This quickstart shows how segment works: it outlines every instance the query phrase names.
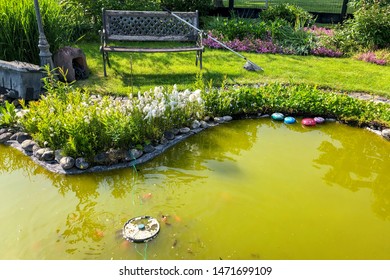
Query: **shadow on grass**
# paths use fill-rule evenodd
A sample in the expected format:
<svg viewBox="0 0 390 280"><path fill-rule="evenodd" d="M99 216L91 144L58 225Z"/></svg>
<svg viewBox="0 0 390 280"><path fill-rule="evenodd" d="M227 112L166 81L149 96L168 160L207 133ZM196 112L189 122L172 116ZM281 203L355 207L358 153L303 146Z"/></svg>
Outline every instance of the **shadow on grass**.
<svg viewBox="0 0 390 280"><path fill-rule="evenodd" d="M196 80L196 73L190 73L186 74L182 73L177 73L145 74L140 74L120 73L115 70L117 77L121 77L122 82L122 86L129 87L133 86L137 90L141 88L148 87L153 87L157 85L164 86L172 86L175 84L195 84ZM211 79L214 86L220 86L225 79L225 75L217 72L208 72L203 74L203 78L206 86ZM238 75L233 77L229 76L228 78L234 81L234 79L238 77Z"/></svg>

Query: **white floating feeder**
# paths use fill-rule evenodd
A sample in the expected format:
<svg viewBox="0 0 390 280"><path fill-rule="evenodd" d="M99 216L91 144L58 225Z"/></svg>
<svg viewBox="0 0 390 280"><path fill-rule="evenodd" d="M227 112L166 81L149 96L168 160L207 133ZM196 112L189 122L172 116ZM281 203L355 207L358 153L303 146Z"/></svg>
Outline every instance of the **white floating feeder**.
<svg viewBox="0 0 390 280"><path fill-rule="evenodd" d="M125 223L123 230L123 234L124 238L131 242L140 243L149 241L155 238L159 232L160 226L156 219L149 216L139 216L141 217L136 217L129 220Z"/></svg>

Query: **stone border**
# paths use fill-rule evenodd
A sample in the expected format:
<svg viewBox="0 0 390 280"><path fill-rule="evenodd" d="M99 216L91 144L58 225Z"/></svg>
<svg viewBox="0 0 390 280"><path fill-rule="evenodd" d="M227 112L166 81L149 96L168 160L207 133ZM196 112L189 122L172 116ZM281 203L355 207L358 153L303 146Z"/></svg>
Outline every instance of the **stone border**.
<svg viewBox="0 0 390 280"><path fill-rule="evenodd" d="M115 164L109 165L96 165L86 169L79 169L74 167L65 171L56 160L52 160L48 161L39 160L37 157L33 156L33 152L29 152L23 149L21 144L15 140L7 140L4 144L8 145L20 151L25 155L30 157L33 161L46 169L54 173L66 175L76 175L80 174L97 172L108 171L126 168L141 164L146 162L152 159L161 154L171 147L193 135L198 133L204 130L206 128L198 128L194 129L187 133L178 135L172 140L168 140L167 144L160 144L154 147L154 151L147 153L136 159L127 162L123 162Z"/></svg>
<svg viewBox="0 0 390 280"><path fill-rule="evenodd" d="M107 165L94 165L89 168L81 169L74 166L69 169L64 169L61 165L59 159L54 159L54 151L51 152L52 156L49 160L42 160L42 155L39 157L36 156L36 148L33 152L33 148L27 149L22 145L26 141L30 141L31 137L26 133L21 133L24 137L21 139L16 139L16 133L5 132L13 135L7 140L1 143L13 147L32 159L36 163L51 172L64 175L74 175L97 172L109 171L119 169L127 168L144 163L156 157L175 145L191 136L196 134L210 127L216 126L220 123L229 121L233 118L229 117L230 118L220 118L218 122L203 123L202 127L192 128L181 128L181 134L174 135L172 132L170 139L164 138L163 143L153 146L152 150L147 152L141 153L138 150L138 155L130 157L133 159ZM46 148L39 148L40 150L44 150Z"/></svg>
<svg viewBox="0 0 390 280"><path fill-rule="evenodd" d="M63 157L55 152L45 148L38 147L29 134L22 132L12 133L3 129L3 133L0 133L0 143L13 147L32 159L36 163L51 172L63 175L76 175L88 173L101 172L127 168L145 163L160 155L178 143L206 129L223 123L230 122L233 118L230 116L216 117L211 121L204 121L200 122L196 121L197 125L191 128L185 127L181 129L177 129L176 133L170 131L165 132L160 144L151 147L143 151L135 149L129 149L128 156L119 160L108 164L97 164L95 161L93 166L89 167L89 163L82 158L75 159L68 157ZM390 141L390 129L383 129L382 131L368 127L364 128ZM72 162L70 169L63 167L62 158L70 158ZM270 118L269 114L260 114L250 117L251 119L262 118ZM4 134L8 134L7 138L3 139ZM78 159L82 162L77 164Z"/></svg>

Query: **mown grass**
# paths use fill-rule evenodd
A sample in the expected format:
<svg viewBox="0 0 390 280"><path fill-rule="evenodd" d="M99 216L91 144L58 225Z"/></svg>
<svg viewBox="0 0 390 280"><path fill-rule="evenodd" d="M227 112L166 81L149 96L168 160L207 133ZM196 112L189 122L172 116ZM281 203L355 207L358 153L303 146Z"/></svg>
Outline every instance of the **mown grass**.
<svg viewBox="0 0 390 280"><path fill-rule="evenodd" d="M76 85L87 87L96 93L103 94L125 95L133 92L144 91L157 86L164 86L169 87L175 84L181 89L191 88L196 81L196 76L201 72L206 83L212 79L214 86L220 86L224 81L228 84L246 84L250 85L274 82L315 85L321 88L333 89L337 91L358 92L365 92L390 98L390 66L380 66L349 58L329 58L310 56L280 55L266 54L242 53L247 58L263 68L264 72L250 72L243 69L245 60L227 50L216 50L206 49L203 55L203 67L201 71L195 65L195 52L187 53L160 53L150 54L110 53L112 67L108 69L108 77L104 77L102 59L98 43L85 43L77 45L86 53L88 65L91 70L91 76L86 80L77 82Z"/></svg>

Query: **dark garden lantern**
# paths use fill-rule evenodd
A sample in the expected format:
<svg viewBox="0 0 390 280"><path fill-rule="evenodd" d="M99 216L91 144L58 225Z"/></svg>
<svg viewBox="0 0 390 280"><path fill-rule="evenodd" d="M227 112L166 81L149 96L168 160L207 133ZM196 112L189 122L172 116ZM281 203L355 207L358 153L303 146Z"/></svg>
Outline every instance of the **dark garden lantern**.
<svg viewBox="0 0 390 280"><path fill-rule="evenodd" d="M52 55L49 49L50 47L49 43L48 42L44 33L41 15L40 12L39 4L38 0L34 0L34 3L37 21L39 33L39 40L38 45L40 52L39 54L40 58L40 66L50 65L49 66L51 70L53 67Z"/></svg>

